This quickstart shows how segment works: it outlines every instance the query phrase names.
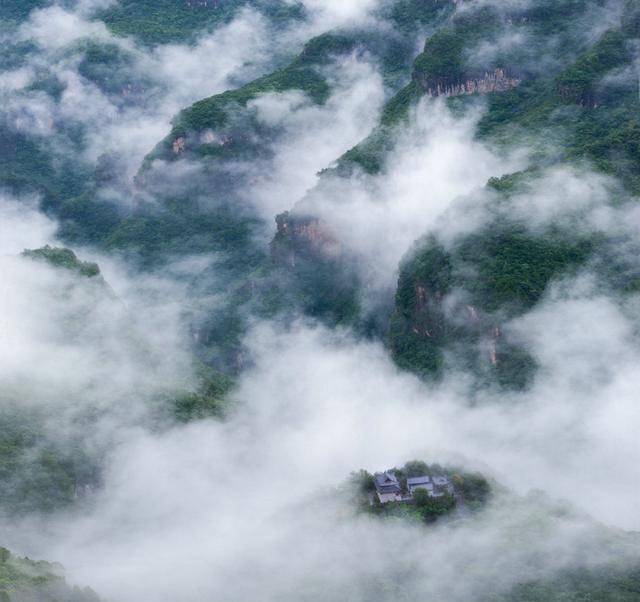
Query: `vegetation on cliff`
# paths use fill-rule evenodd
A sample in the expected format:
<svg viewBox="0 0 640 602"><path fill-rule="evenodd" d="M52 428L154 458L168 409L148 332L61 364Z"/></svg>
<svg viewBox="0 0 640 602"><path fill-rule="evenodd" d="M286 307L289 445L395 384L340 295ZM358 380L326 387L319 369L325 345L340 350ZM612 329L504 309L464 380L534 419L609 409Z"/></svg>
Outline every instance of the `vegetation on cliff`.
<svg viewBox="0 0 640 602"><path fill-rule="evenodd" d="M55 602L61 600L68 602L99 602L99 598L95 592L87 587L83 588L67 585L63 575L63 569L60 565L43 561L35 561L28 558L22 558L14 555L5 548L0 548L0 602Z"/></svg>

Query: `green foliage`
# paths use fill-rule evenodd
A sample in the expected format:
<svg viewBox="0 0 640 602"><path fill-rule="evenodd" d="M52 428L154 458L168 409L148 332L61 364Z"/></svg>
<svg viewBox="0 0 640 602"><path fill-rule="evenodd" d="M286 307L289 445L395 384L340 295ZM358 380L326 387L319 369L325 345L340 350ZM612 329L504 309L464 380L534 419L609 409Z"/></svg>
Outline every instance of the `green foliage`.
<svg viewBox="0 0 640 602"><path fill-rule="evenodd" d="M95 483L97 479L95 464L88 456L81 446L72 442L62 445L49 442L44 435L44 423L47 417L39 412L9 405L0 411L0 508L7 514L20 514L28 512L53 512L68 506L74 501L75 495L76 483Z"/></svg>
<svg viewBox="0 0 640 602"><path fill-rule="evenodd" d="M491 486L485 477L479 473L463 473L454 475L453 481L457 489L467 505L471 510L475 510L479 509L488 502L491 494Z"/></svg>
<svg viewBox="0 0 640 602"><path fill-rule="evenodd" d="M640 569L636 567L610 565L594 568L578 568L563 571L553 578L544 580L532 581L518 584L507 594L498 598L499 602L634 602L640 598Z"/></svg>
<svg viewBox="0 0 640 602"><path fill-rule="evenodd" d="M635 0L625 0L625 3L622 21L625 34L631 37L640 37L640 7Z"/></svg>
<svg viewBox="0 0 640 602"><path fill-rule="evenodd" d="M504 175L500 177L493 177L488 180L487 187L499 193L504 197L507 197L516 193L524 192L531 177L537 173L536 169L532 168L527 170Z"/></svg>
<svg viewBox="0 0 640 602"><path fill-rule="evenodd" d="M187 199L174 201L167 201L163 208L145 208L122 219L105 240L105 246L109 249L125 252L133 258L137 257L141 264L149 267L161 265L167 256L179 256L196 254L205 252L214 253L220 251L227 253L219 267L237 270L253 269L263 258L263 253L252 244L254 228L260 222L256 219L235 213L232 208L225 206L213 208L208 212L204 212Z"/></svg>
<svg viewBox="0 0 640 602"><path fill-rule="evenodd" d="M351 473L348 480L349 486L361 495L366 495L375 491L374 477L364 469Z"/></svg>
<svg viewBox="0 0 640 602"><path fill-rule="evenodd" d="M0 19L11 21L21 21L28 17L29 13L34 9L41 8L49 4L49 0L3 0L0 4Z"/></svg>
<svg viewBox="0 0 640 602"><path fill-rule="evenodd" d="M605 33L593 48L581 56L571 66L558 76L557 83L559 94L564 101L590 105L597 102L597 94L596 85L605 74L616 68L629 63L631 59L631 54L626 44L625 36L619 31L612 30Z"/></svg>
<svg viewBox="0 0 640 602"><path fill-rule="evenodd" d="M445 494L441 497L435 498L431 497L424 489L417 489L413 495L416 508L423 520L428 523L433 522L439 517L448 514L455 506L455 501L452 495Z"/></svg>
<svg viewBox="0 0 640 602"><path fill-rule="evenodd" d="M453 270L451 257L435 239L431 238L422 252L416 253L412 261L402 261L396 294L395 309L390 322L389 341L395 360L400 367L417 373L424 377L439 373L443 365L443 352L445 344L451 334L441 306L441 300L449 291L453 283Z"/></svg>
<svg viewBox="0 0 640 602"><path fill-rule="evenodd" d="M395 25L404 31L410 31L415 30L417 26L433 25L450 14L453 8L453 4L448 0L397 0L391 4L389 16Z"/></svg>
<svg viewBox="0 0 640 602"><path fill-rule="evenodd" d="M84 191L91 176L83 165L70 158L72 148L68 149L69 155L55 156L47 149L46 142L17 133L0 121L0 182L3 187L17 194L37 193L42 196L41 206L46 210L57 209L64 200L79 195Z"/></svg>
<svg viewBox="0 0 640 602"><path fill-rule="evenodd" d="M194 34L201 30L228 20L241 6L249 4L249 0L227 0L208 2L208 6L200 6L200 2L194 2L192 7L187 1L165 0L120 0L119 2L101 11L98 16L114 34L133 36L145 44L157 44L189 41Z"/></svg>
<svg viewBox="0 0 640 602"><path fill-rule="evenodd" d="M403 88L388 101L385 106L381 118L381 124L384 126L390 126L399 122L408 115L410 109L421 96L421 92L419 86L415 80L413 80Z"/></svg>
<svg viewBox="0 0 640 602"><path fill-rule="evenodd" d="M197 392L187 392L177 396L173 404L173 415L180 422L185 422L212 417L217 418L224 417L227 404L225 397L232 386L232 380L223 374L200 363L199 369L200 385Z"/></svg>
<svg viewBox="0 0 640 602"><path fill-rule="evenodd" d="M0 548L0 601L4 602L36 600L40 602L57 602L61 600L68 602L100 602L95 592L88 588L81 589L67 585L62 575L62 566L42 561L34 561L27 558L21 558L13 555L5 548Z"/></svg>
<svg viewBox="0 0 640 602"><path fill-rule="evenodd" d="M301 54L288 65L253 81L238 89L225 92L199 101L183 111L174 119L172 131L169 136L152 155L171 156L169 149L175 139L186 136L191 132L201 132L209 129L218 130L224 127L235 113L245 108L248 102L265 93L299 90L305 93L316 103L323 103L329 96L329 85L319 71L320 67L325 64L335 55L350 51L356 43L353 38L338 34L324 34L313 39L306 44Z"/></svg>
<svg viewBox="0 0 640 602"><path fill-rule="evenodd" d="M449 25L439 29L427 39L423 52L414 61L414 79L418 80L424 90L434 89L439 85L445 87L461 83L464 79L473 75L467 65L468 59L467 55L480 40L489 40L499 33L500 28L503 24L501 16L497 10L488 6L469 9L456 14ZM491 64L483 65L484 69L490 68Z"/></svg>
<svg viewBox="0 0 640 602"><path fill-rule="evenodd" d="M92 278L100 275L100 270L98 265L93 262L86 262L80 261L72 250L67 248L53 247L47 245L39 249L23 251L22 256L35 260L45 262L55 267L63 268L77 273L86 277Z"/></svg>
<svg viewBox="0 0 640 602"><path fill-rule="evenodd" d="M174 42L191 42L198 33L215 27L231 20L240 9L247 6L257 9L270 20L275 23L302 18L303 12L302 7L295 3L282 3L269 0L205 0L194 1L180 0L121 0L117 3L103 10L98 15L115 35L133 36L140 42L150 45L164 44Z"/></svg>
<svg viewBox="0 0 640 602"><path fill-rule="evenodd" d="M33 190L53 192L55 176L50 157L40 149L35 143L24 136L11 131L8 127L4 127L0 123L0 180L4 186L14 191Z"/></svg>
<svg viewBox="0 0 640 602"><path fill-rule="evenodd" d="M304 313L323 320L331 325L354 325L360 316L359 289L360 281L357 267L352 260L340 254L335 255L331 252L326 252L323 241L317 247L313 240L314 236L321 241L325 235L330 236L324 242L330 247L335 243L322 223L315 219L284 212L276 220L281 224L271 244L271 254L276 273L281 279L280 287L284 290L283 302L291 308L301 309ZM309 236L304 233L309 229L316 233Z"/></svg>
<svg viewBox="0 0 640 602"><path fill-rule="evenodd" d="M303 67L315 67L330 64L332 58L336 56L347 54L353 50L358 41L357 35L352 34L348 35L343 33L335 32L328 32L313 38L306 43L301 53L289 66L290 69L297 69Z"/></svg>
<svg viewBox="0 0 640 602"><path fill-rule="evenodd" d="M631 69L631 48L633 44L631 29L606 31L599 40L555 77L541 76L535 80L524 82L517 88L500 94L488 95L488 110L479 123L478 130L480 136L510 144L516 131L519 138L533 139L542 130L551 144L538 146L539 153L536 160L541 162L586 159L590 160L596 168L620 178L634 194L640 192L640 101L637 90L637 78Z"/></svg>
<svg viewBox="0 0 640 602"><path fill-rule="evenodd" d="M555 238L552 232L543 237L533 237L522 227L507 227L496 231L487 230L470 236L460 244L456 252L456 257L465 267L460 266L461 273L467 267L472 268L475 276L463 282L461 276L456 279L471 294L472 302L487 312L506 310L513 315L531 307L539 300L552 278L573 266L582 265L590 255L593 246L589 240L575 242L560 236Z"/></svg>
<svg viewBox="0 0 640 602"><path fill-rule="evenodd" d="M554 278L584 264L591 257L595 241L585 238L572 238L563 233L549 231L533 236L522 226L496 221L484 229L461 238L450 250L446 250L432 237L426 239L418 249L413 251L401 267L396 295L396 306L390 322L389 340L396 362L402 367L425 377L438 376L444 366L445 353L449 353L468 368L505 387L518 389L526 386L535 371L536 363L524 350L501 337L500 322L522 314L536 304ZM526 181L524 173L491 182L494 190L512 191ZM464 303L445 309L444 300L452 290L463 291ZM493 339L495 355L491 362L484 342Z"/></svg>
<svg viewBox="0 0 640 602"><path fill-rule="evenodd" d="M545 36L564 34L571 31L576 25L576 21L584 14L587 9L604 4L603 0L537 0L528 5L518 16L525 19L532 24L535 32Z"/></svg>
<svg viewBox="0 0 640 602"><path fill-rule="evenodd" d="M110 202L97 199L89 191L81 195L73 197L63 202L57 211L60 221L60 235L62 239L80 243L100 244L106 241L120 226L123 220L118 207Z"/></svg>
<svg viewBox="0 0 640 602"><path fill-rule="evenodd" d="M104 91L117 97L117 102L127 102L127 95L140 88L145 82L145 76L134 70L134 61L133 56L115 43L100 43L94 40L82 40L69 51L69 55L81 55L82 57L78 65L78 72L85 78L97 85Z"/></svg>
<svg viewBox="0 0 640 602"><path fill-rule="evenodd" d="M456 83L460 81L464 73L464 64L463 51L465 47L465 38L452 29L440 29L427 40L423 53L418 56L414 63L414 73L422 80L429 83L429 87L435 87L438 83L445 84ZM422 86L427 88L426 84Z"/></svg>

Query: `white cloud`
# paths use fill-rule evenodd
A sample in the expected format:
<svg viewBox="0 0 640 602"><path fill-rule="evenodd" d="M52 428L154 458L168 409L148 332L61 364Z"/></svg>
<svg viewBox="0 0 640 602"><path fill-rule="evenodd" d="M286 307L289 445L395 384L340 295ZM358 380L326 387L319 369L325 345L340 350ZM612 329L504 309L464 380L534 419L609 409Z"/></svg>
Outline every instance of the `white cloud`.
<svg viewBox="0 0 640 602"><path fill-rule="evenodd" d="M588 276L556 285L538 308L507 326L525 340L542 367L531 390L520 394L486 393L475 408L468 405L464 375L456 374L440 385L429 386L396 369L382 344L356 341L349 334L298 323L284 331L259 323L247 339L254 362L238 382L236 412L225 422L204 421L159 432L145 422L146 401L170 388L194 384L181 313L193 302L176 280L208 270L212 258L197 257L173 264L162 278L129 274L116 260L96 256L117 300L100 286L20 257L0 257L0 377L5 397L60 409L60 429L73 429L69 414L93 404L104 412L87 437L110 441L104 485L84 511L3 527L3 542L31 555L63 561L76 581L90 584L114 601L216 599L222 590L228 600L370 599L399 575L409 599L469 600L471 596L583 560L598 562L606 552L588 519L556 515L535 496L525 503L503 498L479 520L429 529L352 517L339 500L324 501L323 495L355 468L377 470L415 458L458 461L492 475L522 494L535 487L570 500L608 524L637 529L638 415L635 402L638 355L633 306L604 295ZM168 131L170 118L184 105L261 73L284 42L274 41L261 18L248 11L191 46L173 45L149 51L109 36L101 24L57 7L35 12L19 34L40 46L33 68L45 65L67 85L58 103L31 92L13 101L20 129L66 137L59 123L78 122L89 127L85 160L94 161L105 151L121 155L131 177L145 153ZM518 153L508 158L474 139L477 115L459 120L436 100L418 106L379 177L325 180L303 202L326 220L380 288L394 285L398 262L418 236L434 230L446 239L485 223L487 194L478 192L489 177L518 170L526 163ZM266 216L289 207L316 182L315 172L364 136L382 104L382 81L366 60L351 57L335 69L335 91L323 107L296 93L267 94L249 105L266 125L284 129L267 172L259 170L249 192ZM637 211L608 209L610 181L578 170L551 170L530 192L513 198L512 213L534 230L579 218L582 226L628 235L638 222ZM141 104L126 106L78 75L78 56L62 52L84 36L114 42L133 56L133 72L153 76ZM0 200L0 255L14 255L24 248L54 242L55 224L27 204ZM286 43L302 39L311 29L363 20L376 3L307 1L317 20L283 37ZM0 85L10 92L28 86L32 73L27 69L4 75Z"/></svg>
<svg viewBox="0 0 640 602"><path fill-rule="evenodd" d="M301 0L304 7L310 12L312 19L315 23L316 27L326 30L341 26L355 25L353 24L361 25L369 19L373 10L381 4L381 0L351 0L347 2L336 0Z"/></svg>
<svg viewBox="0 0 640 602"><path fill-rule="evenodd" d="M97 21L88 21L76 13L54 5L49 7L33 11L30 15L29 20L22 25L17 33L20 40L33 42L45 50L50 51L57 51L73 43L85 38L95 38L103 41L109 39L110 35L104 23Z"/></svg>
<svg viewBox="0 0 640 602"><path fill-rule="evenodd" d="M355 468L381 469L415 458L436 461L453 460L492 473L483 462L488 461L503 481L522 492L537 486L589 507L600 517L623 526L637 526L632 486L639 450L629 445L631 428L611 415L621 404L615 390L604 389L586 404L601 410L584 420L585 400L569 387L546 396L543 381L536 393L510 405L498 399L472 410L450 385L428 389L411 376L398 373L379 344L356 343L347 335L297 324L287 333L263 325L253 332L250 341L256 364L243 378L235 395L241 403L227 423L205 421L160 434L128 434L112 456L104 490L97 494L90 514L51 523L35 537L40 550L63 562L77 581L92 583L105 596L123 602L142 598L200 600L214 596L231 578L239 584L227 597L232 600L263 599L335 599L339 592L367 598L367 587L380 581L392 587L380 600L394 598L393 577L402 574L402 585L413 597L440 596L448 600L468 600L470 595L544 575L579 562L593 564L611 559L600 537L609 537L587 519L567 512L566 505L555 508L537 494L524 503L499 496L493 509L452 529L442 525L430 528L354 517L333 489ZM626 433L623 444L628 457L604 469L601 459L616 460L611 442ZM22 524L19 533L23 543L29 531ZM472 559L477 571L464 570ZM591 428L602 423L604 433Z"/></svg>
<svg viewBox="0 0 640 602"><path fill-rule="evenodd" d="M5 193L0 193L0 256L20 253L26 248L37 248L49 243L53 240L57 225L51 220L38 211L37 199L33 198L17 200Z"/></svg>
<svg viewBox="0 0 640 602"><path fill-rule="evenodd" d="M251 182L246 188L245 194L267 220L271 221L275 215L290 208L293 202L301 197L318 182L317 173L367 135L371 126L377 120L384 98L383 84L377 71L367 61L351 56L339 61L330 73L332 86L331 97L321 106L311 102L299 93L266 94L251 102L249 107L255 109L259 120L272 127L279 126L282 131L273 147L273 156L265 166L253 173Z"/></svg>
<svg viewBox="0 0 640 602"><path fill-rule="evenodd" d="M415 240L437 225L444 237L443 226L452 232L463 231L477 225L478 214L456 214L456 220L444 225L442 217L460 196L468 194L484 185L489 177L515 171L522 165L522 159L516 154L506 158L497 154L484 144L473 140L477 114L464 119L455 118L439 100L422 102L412 116L409 125L399 128L396 134L396 145L380 175L375 177L335 178L323 183L299 204L300 208L320 216L337 235L346 248L361 258L365 275L375 286L386 287L394 283L400 260Z"/></svg>

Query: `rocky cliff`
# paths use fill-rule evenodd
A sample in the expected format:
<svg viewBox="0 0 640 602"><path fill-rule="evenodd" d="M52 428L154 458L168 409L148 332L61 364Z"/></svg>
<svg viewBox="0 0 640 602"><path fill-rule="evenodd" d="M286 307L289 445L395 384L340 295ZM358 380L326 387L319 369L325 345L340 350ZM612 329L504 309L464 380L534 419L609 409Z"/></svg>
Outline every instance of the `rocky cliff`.
<svg viewBox="0 0 640 602"><path fill-rule="evenodd" d="M464 76L459 79L453 80L446 78L432 78L416 71L415 77L426 96L433 97L442 96L451 97L474 94L485 94L493 92L503 92L517 87L522 81L519 77L509 75L505 69L497 68L480 76Z"/></svg>
<svg viewBox="0 0 640 602"><path fill-rule="evenodd" d="M398 364L425 377L437 377L447 365L467 370L486 381L495 381L504 386L519 388L526 386L534 372L535 364L507 327L509 321L533 307L543 295L550 281L584 263L591 254L591 242L571 237L567 232L564 238L546 233L536 236L530 234L522 226L494 223L484 231L460 237L451 248L445 248L432 236L418 244L403 263L399 277L395 308L391 321L389 339L392 351Z"/></svg>
<svg viewBox="0 0 640 602"><path fill-rule="evenodd" d="M329 228L320 218L307 215L297 215L291 212L284 212L276 217L277 230L271 245L271 251L272 257L277 263L291 267L295 267L297 261L307 259L326 261L336 260L340 257L342 250L341 245Z"/></svg>

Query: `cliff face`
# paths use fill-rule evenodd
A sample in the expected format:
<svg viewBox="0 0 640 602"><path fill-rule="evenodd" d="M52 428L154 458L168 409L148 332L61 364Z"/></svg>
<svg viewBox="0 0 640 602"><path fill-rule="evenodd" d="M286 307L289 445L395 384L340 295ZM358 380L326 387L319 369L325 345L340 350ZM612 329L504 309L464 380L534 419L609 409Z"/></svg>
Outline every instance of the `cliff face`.
<svg viewBox="0 0 640 602"><path fill-rule="evenodd" d="M483 381L494 381L511 388L525 387L535 371L535 363L507 327L509 322L532 308L542 297L551 279L585 262L592 252L591 241L572 238L569 234L562 237L549 234L532 235L522 226L496 224L484 231L461 237L450 249L445 249L432 237L422 242L401 267L394 309L390 324L389 340L392 351L398 364L424 377L438 376L447 364L474 373Z"/></svg>
<svg viewBox="0 0 640 602"><path fill-rule="evenodd" d="M401 274L396 301L396 307L390 323L390 346L396 360L401 366L425 377L437 377L443 369L446 357L461 365L478 373L494 372L502 370L504 361L508 361L508 349L502 337L502 328L495 318L476 306L455 297L448 290L448 285L440 286L410 271L405 271Z"/></svg>
<svg viewBox="0 0 640 602"><path fill-rule="evenodd" d="M442 96L449 97L474 94L485 94L493 92L503 92L517 87L521 82L520 78L509 75L504 69L498 68L477 77L466 77L461 79L453 80L446 78L433 78L418 71L414 72L414 77L426 95L432 97Z"/></svg>
<svg viewBox="0 0 640 602"><path fill-rule="evenodd" d="M281 284L286 290L290 305L302 310L307 314L332 324L354 324L359 318L359 292L361 284L357 267L352 261L336 237L322 220L317 217L286 212L276 217L277 230L270 246L272 262L279 275Z"/></svg>
<svg viewBox="0 0 640 602"><path fill-rule="evenodd" d="M404 308L399 298L391 324L391 335L390 339L392 351L401 365L424 376L437 376L442 367L446 353L469 368L482 372L493 370L498 372L509 359L509 347L502 335L502 327L495 317L468 303L455 300L440 289L430 289L422 280L412 284L413 296Z"/></svg>
<svg viewBox="0 0 640 602"><path fill-rule="evenodd" d="M215 9L220 7L221 1L219 0L185 0L185 6L189 8L204 8Z"/></svg>
<svg viewBox="0 0 640 602"><path fill-rule="evenodd" d="M291 267L295 267L297 262L301 259L309 259L325 261L337 260L340 256L342 251L340 243L324 222L314 216L299 216L286 212L275 217L277 227L276 234L271 244L272 257L277 263Z"/></svg>

